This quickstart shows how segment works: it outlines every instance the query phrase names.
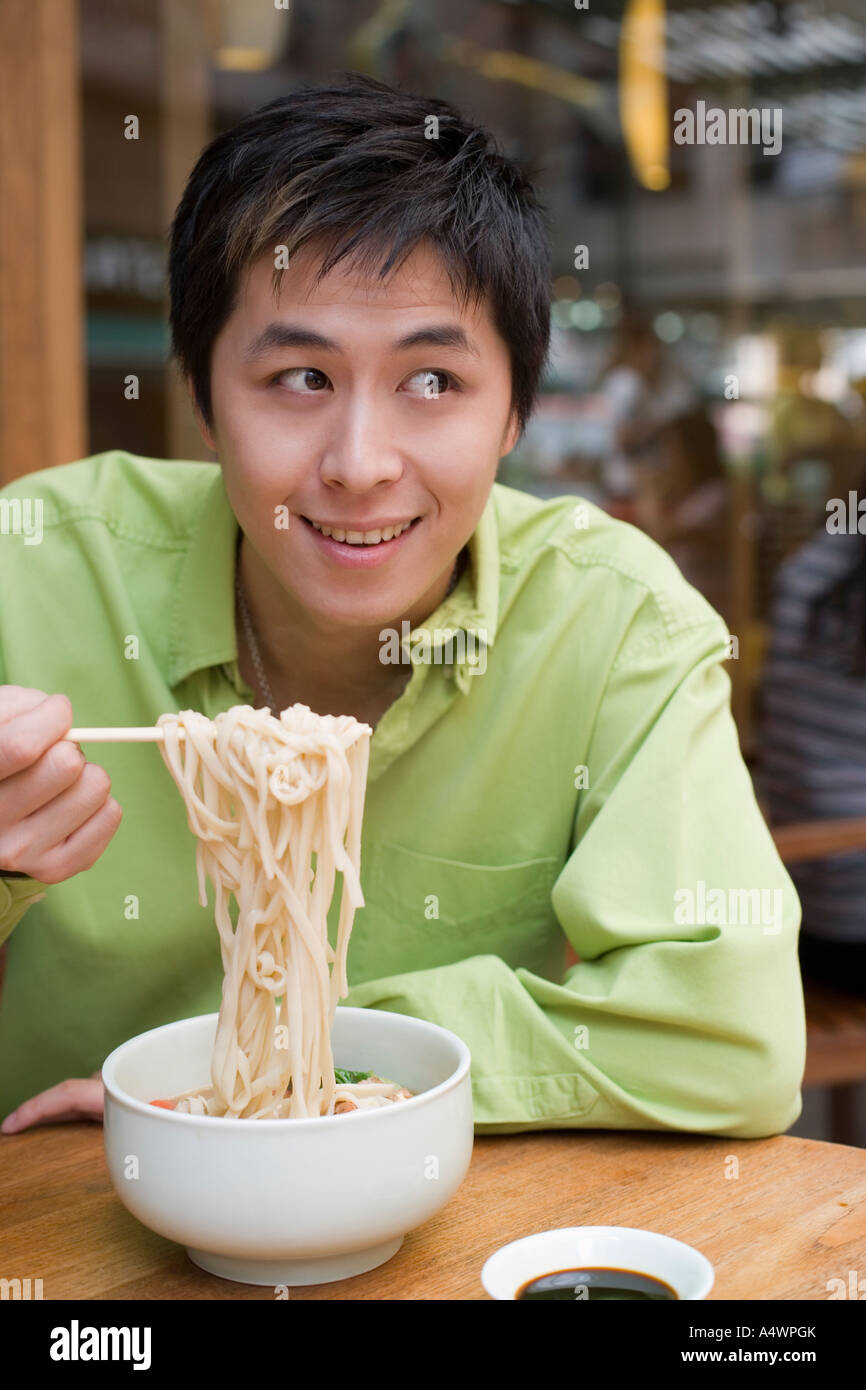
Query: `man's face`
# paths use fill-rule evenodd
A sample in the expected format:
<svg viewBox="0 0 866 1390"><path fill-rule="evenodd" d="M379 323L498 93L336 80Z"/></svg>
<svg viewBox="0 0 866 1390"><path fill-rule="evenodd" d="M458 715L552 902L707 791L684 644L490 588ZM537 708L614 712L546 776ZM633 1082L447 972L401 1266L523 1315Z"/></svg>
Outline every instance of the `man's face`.
<svg viewBox="0 0 866 1390"><path fill-rule="evenodd" d="M368 278L343 261L314 289L315 251L305 247L284 273L278 303L272 294L273 259L268 255L254 264L242 279L237 305L214 344L210 374L215 429L200 428L222 464L227 494L247 539L286 594L323 620L354 626L380 623L418 605L450 572L455 557L473 532L487 500L500 458L515 445L518 430L510 408L511 376L508 349L493 325L487 304L461 310L435 251L419 248L384 282ZM374 543L369 533L410 524L401 535ZM351 534L344 540L327 537L312 524Z"/></svg>

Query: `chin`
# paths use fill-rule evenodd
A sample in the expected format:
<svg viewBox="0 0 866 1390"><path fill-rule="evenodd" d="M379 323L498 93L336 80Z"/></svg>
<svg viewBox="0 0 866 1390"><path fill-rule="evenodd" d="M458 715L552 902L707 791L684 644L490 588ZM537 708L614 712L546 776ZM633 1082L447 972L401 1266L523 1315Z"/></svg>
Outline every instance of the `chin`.
<svg viewBox="0 0 866 1390"><path fill-rule="evenodd" d="M300 595L300 601L309 613L325 622L351 628L379 628L393 624L398 624L403 613L415 599L403 597L392 602L361 603L357 602L343 604L322 602L321 594L306 596Z"/></svg>

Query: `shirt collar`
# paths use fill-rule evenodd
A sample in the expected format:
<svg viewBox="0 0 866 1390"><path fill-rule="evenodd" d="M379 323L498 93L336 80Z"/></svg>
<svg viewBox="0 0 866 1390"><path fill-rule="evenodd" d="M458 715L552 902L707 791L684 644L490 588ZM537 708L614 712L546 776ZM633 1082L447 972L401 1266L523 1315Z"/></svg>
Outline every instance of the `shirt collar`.
<svg viewBox="0 0 866 1390"><path fill-rule="evenodd" d="M195 670L237 660L235 624L235 555L239 526L225 491L221 466L213 464L214 472L180 573L170 627L167 673L169 684L174 687ZM465 658L459 657L454 664L454 679L464 694L471 688L472 666L477 663L478 652L472 653L473 643L492 647L498 621L499 599L499 537L493 491L467 544L470 560L452 594L409 637L427 633L433 646L442 645L450 631L462 629L473 638L464 642Z"/></svg>
<svg viewBox="0 0 866 1390"><path fill-rule="evenodd" d="M234 660L237 656L235 625L235 552L239 526L225 491L221 467L213 464L213 478L207 489L178 580L172 616L166 675L172 688L194 671Z"/></svg>
<svg viewBox="0 0 866 1390"><path fill-rule="evenodd" d="M454 590L424 622L408 634L408 645L421 643L433 650L453 641L447 665L460 692L468 694L472 684L472 676L486 669L486 648L493 646L498 621L500 572L498 528L494 498L491 492L478 523L468 542L470 561ZM466 635L462 640L458 635L461 630Z"/></svg>

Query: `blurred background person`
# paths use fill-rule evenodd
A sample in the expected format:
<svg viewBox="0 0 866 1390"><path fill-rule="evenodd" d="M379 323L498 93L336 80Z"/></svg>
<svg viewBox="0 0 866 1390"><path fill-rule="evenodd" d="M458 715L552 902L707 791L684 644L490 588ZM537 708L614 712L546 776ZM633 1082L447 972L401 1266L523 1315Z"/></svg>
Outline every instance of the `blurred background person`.
<svg viewBox="0 0 866 1390"><path fill-rule="evenodd" d="M781 565L774 590L769 640L760 695L760 762L757 779L762 799L774 827L804 821L866 817L866 534L828 532L826 526ZM803 908L800 947L801 965L805 976L866 996L866 849L789 865ZM862 478L857 495L866 495L866 476Z"/></svg>
<svg viewBox="0 0 866 1390"><path fill-rule="evenodd" d="M637 307L630 307L624 314L602 375L599 393L607 408L611 434L609 450L601 464L601 479L604 490L612 503L633 500L639 491L639 473L663 469L670 438L668 428L694 408L699 396L691 380L654 332L650 320Z"/></svg>
<svg viewBox="0 0 866 1390"><path fill-rule="evenodd" d="M816 328L796 328L786 324L777 333L779 357L775 390L770 401L768 417L768 461L771 472L785 480L807 463L820 462L826 495L841 495L855 485L862 466L862 454L857 445L852 424L835 402L822 397L818 390L824 357L820 334Z"/></svg>
<svg viewBox="0 0 866 1390"><path fill-rule="evenodd" d="M611 449L602 462L601 475L608 510L636 524L667 550L685 575L724 616L728 616L728 532L730 524L727 479L715 431L699 386L692 380L671 349L658 336L649 317L633 306L624 316L599 390L607 404L611 423Z"/></svg>

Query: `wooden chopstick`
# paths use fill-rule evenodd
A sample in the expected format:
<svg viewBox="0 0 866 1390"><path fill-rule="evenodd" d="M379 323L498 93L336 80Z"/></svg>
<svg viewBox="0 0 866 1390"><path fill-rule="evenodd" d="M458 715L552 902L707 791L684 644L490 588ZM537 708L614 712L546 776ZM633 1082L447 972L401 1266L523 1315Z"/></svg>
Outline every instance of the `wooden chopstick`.
<svg viewBox="0 0 866 1390"><path fill-rule="evenodd" d="M130 727L114 727L72 728L63 736L67 740L79 743L84 742L132 743L137 742L164 742L164 729L160 726ZM353 732L353 739L357 740L367 734L372 735L372 727L364 723L358 723ZM181 724L177 729L178 738L185 738L185 730Z"/></svg>
<svg viewBox="0 0 866 1390"><path fill-rule="evenodd" d="M75 742L151 742L164 741L164 731L162 727L155 726L131 727L71 728L63 738ZM185 731L182 726L177 729L179 737L184 737Z"/></svg>

